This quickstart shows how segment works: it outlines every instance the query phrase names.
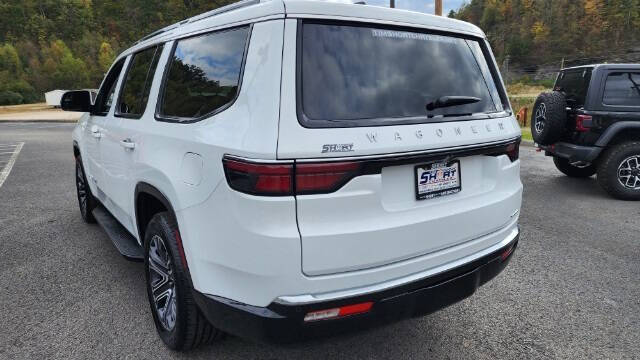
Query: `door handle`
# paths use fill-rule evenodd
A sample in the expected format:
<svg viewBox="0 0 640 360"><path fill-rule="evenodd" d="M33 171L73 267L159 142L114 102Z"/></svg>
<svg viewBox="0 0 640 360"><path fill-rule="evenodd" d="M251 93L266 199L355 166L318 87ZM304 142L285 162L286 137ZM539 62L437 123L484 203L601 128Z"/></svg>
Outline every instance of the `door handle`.
<svg viewBox="0 0 640 360"><path fill-rule="evenodd" d="M102 135L98 126L94 125L91 128L91 133L93 137L98 139L102 137Z"/></svg>
<svg viewBox="0 0 640 360"><path fill-rule="evenodd" d="M123 148L127 149L131 149L131 150L135 149L136 145L131 139L128 138L121 141L120 140L120 144Z"/></svg>

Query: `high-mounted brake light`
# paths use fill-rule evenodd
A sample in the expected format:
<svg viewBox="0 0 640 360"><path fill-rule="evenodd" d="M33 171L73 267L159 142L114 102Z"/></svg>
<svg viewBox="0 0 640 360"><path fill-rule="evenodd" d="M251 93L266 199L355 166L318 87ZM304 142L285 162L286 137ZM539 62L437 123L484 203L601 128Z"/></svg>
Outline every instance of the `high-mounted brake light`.
<svg viewBox="0 0 640 360"><path fill-rule="evenodd" d="M591 115L586 115L580 114L576 116L576 131L581 132L588 132L592 126L593 122L593 119Z"/></svg>
<svg viewBox="0 0 640 360"><path fill-rule="evenodd" d="M338 318L365 313L370 311L373 305L373 302L366 302L362 303L324 310L310 312L305 315L304 321L307 322L332 319Z"/></svg>

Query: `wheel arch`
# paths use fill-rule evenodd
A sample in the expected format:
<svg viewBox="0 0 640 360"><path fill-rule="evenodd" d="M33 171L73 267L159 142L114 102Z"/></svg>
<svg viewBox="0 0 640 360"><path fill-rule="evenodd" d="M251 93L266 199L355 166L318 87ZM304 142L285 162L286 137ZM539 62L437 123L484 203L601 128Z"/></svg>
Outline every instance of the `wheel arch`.
<svg viewBox="0 0 640 360"><path fill-rule="evenodd" d="M146 228L148 224L155 214L167 211L173 219L177 222L177 218L173 207L167 196L161 191L153 185L143 182L141 182L136 185L134 198L136 225L141 244L144 240Z"/></svg>
<svg viewBox="0 0 640 360"><path fill-rule="evenodd" d="M605 147L611 145L619 144L626 141L636 140L640 139L640 122L636 121L623 121L612 124L597 141L596 146L601 147Z"/></svg>
<svg viewBox="0 0 640 360"><path fill-rule="evenodd" d="M78 143L75 139L73 142L73 148L74 158L77 158L80 154L80 148Z"/></svg>

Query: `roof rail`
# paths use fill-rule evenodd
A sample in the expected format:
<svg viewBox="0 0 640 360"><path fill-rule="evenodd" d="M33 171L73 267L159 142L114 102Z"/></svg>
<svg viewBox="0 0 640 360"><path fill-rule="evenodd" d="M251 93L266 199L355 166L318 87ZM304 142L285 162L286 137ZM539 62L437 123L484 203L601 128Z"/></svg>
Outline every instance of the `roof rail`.
<svg viewBox="0 0 640 360"><path fill-rule="evenodd" d="M183 25L205 19L217 15L253 5L259 4L261 0L243 0L238 2L227 5L204 13L187 19L177 23L170 25L145 36L133 44L136 45L145 41L149 40L169 31L173 30Z"/></svg>

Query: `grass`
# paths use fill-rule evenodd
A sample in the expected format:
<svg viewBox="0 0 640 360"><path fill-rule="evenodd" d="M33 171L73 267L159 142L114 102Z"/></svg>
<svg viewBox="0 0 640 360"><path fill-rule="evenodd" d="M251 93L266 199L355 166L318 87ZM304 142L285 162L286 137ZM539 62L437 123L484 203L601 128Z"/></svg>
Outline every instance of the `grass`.
<svg viewBox="0 0 640 360"><path fill-rule="evenodd" d="M522 139L525 140L533 141L532 135L531 133L531 129L527 127L525 128L521 128L522 132Z"/></svg>
<svg viewBox="0 0 640 360"><path fill-rule="evenodd" d="M518 114L522 108L527 108L527 115L525 119L518 119L520 124L524 129L528 128L531 118L531 114L536 99L539 94L545 91L550 91L550 88L539 84L528 84L522 82L507 84L507 91L512 107L516 114ZM525 135L523 130L523 139L531 139L530 131Z"/></svg>

